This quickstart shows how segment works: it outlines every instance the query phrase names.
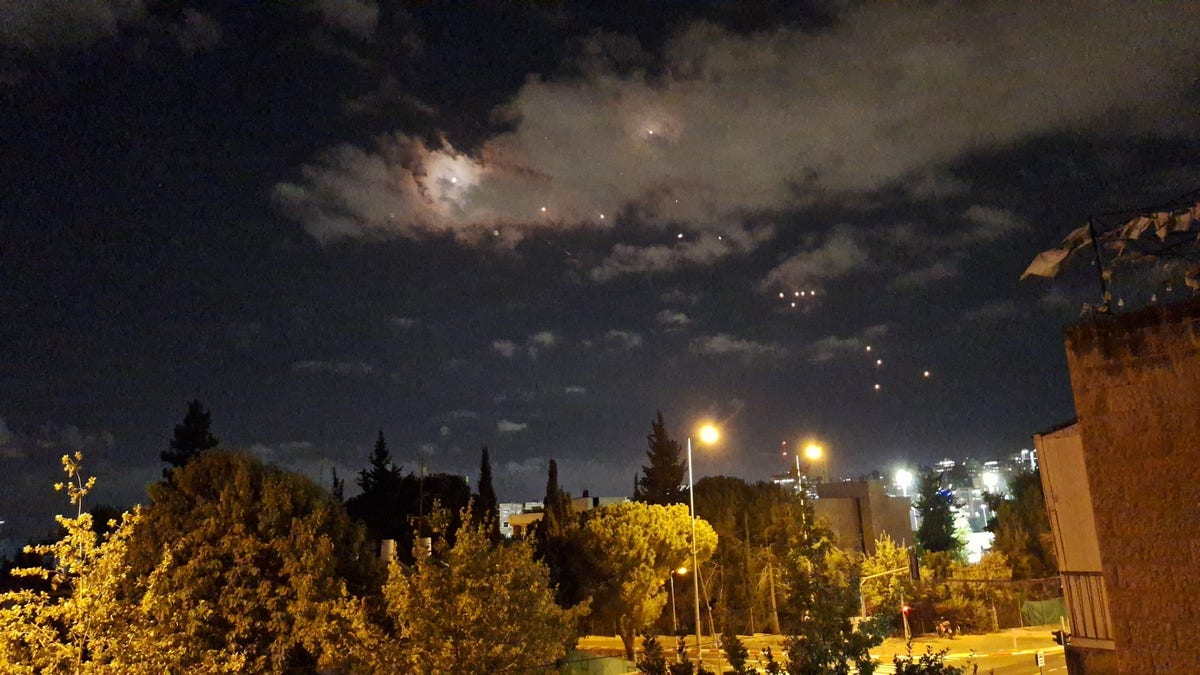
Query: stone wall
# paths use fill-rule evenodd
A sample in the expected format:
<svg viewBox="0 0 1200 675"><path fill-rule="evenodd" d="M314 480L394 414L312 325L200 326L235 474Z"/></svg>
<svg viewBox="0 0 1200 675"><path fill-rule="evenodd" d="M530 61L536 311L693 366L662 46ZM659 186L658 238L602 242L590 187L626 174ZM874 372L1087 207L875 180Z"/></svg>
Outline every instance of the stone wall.
<svg viewBox="0 0 1200 675"><path fill-rule="evenodd" d="M1119 673L1136 674L1193 672L1200 662L1200 329L1200 301L1166 307L1154 307L1121 316L1099 316L1079 322L1066 330L1066 346L1089 483L1094 505L1102 565L1108 587Z"/></svg>

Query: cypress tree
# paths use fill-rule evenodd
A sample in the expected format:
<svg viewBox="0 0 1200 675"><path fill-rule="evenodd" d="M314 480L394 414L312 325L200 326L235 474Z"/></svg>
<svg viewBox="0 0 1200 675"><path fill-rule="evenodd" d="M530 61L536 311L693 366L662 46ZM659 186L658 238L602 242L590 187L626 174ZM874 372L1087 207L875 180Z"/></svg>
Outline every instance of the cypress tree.
<svg viewBox="0 0 1200 675"><path fill-rule="evenodd" d="M488 448L484 445L481 454L480 476L477 491L472 509L472 515L476 522L486 523L490 539L494 542L499 540L498 503L494 488Z"/></svg>

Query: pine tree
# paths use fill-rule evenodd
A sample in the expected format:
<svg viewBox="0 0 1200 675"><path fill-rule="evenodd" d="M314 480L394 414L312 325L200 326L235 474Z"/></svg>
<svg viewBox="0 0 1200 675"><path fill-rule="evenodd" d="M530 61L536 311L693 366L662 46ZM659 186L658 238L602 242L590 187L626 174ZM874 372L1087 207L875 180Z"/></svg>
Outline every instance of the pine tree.
<svg viewBox="0 0 1200 675"><path fill-rule="evenodd" d="M946 551L956 555L962 546L955 533L952 509L953 499L950 491L941 489L941 475L927 468L921 474L915 506L921 522L916 534L916 540L924 552L935 552Z"/></svg>
<svg viewBox="0 0 1200 675"><path fill-rule="evenodd" d="M476 522L485 524L490 539L494 542L499 540L499 518L497 497L494 489L488 447L484 446L481 453L481 459L480 476L477 491L472 508L472 516Z"/></svg>
<svg viewBox="0 0 1200 675"><path fill-rule="evenodd" d="M379 429L377 439L372 454L369 459L370 468L361 470L357 483L364 493L381 492L395 489L399 484L401 476L401 469L395 466L392 461L383 432Z"/></svg>
<svg viewBox="0 0 1200 675"><path fill-rule="evenodd" d="M648 446L647 454L650 464L642 466L642 475L637 481L633 500L647 503L665 505L683 503L687 502L687 490L683 485L686 467L678 442L671 438L666 431L662 413L658 410L656 418L652 423L652 432L647 436Z"/></svg>
<svg viewBox="0 0 1200 675"><path fill-rule="evenodd" d="M211 416L198 399L188 403L188 410L182 423L174 427L174 434L170 444L170 449L160 454L160 459L175 468L183 466L206 450L216 447L220 441L211 434ZM164 476L168 476L172 469L164 469Z"/></svg>

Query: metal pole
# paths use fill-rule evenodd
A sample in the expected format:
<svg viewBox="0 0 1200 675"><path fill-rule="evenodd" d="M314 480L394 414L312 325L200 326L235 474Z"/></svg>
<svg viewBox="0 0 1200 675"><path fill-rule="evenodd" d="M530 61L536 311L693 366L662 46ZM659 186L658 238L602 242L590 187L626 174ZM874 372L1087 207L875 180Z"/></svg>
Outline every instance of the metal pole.
<svg viewBox="0 0 1200 675"><path fill-rule="evenodd" d="M691 545L693 561L693 569L699 574L698 558L696 536L696 518L694 502L694 483L691 439L689 435L687 443L687 451L691 524ZM696 638L697 664L702 664L701 647L701 633L702 629L700 609L699 578L693 579Z"/></svg>

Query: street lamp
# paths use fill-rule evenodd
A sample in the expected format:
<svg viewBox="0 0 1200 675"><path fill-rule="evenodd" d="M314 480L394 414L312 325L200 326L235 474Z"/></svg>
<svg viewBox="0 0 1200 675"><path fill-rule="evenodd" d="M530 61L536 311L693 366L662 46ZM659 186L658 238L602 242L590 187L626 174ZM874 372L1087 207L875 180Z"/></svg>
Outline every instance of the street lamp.
<svg viewBox="0 0 1200 675"><path fill-rule="evenodd" d="M672 571L669 577L669 581L672 615L673 632L675 635L679 634L677 621L675 595L673 579L676 574L681 576L686 574L689 570L684 566L682 566L677 569Z"/></svg>
<svg viewBox="0 0 1200 675"><path fill-rule="evenodd" d="M913 484L914 477L912 472L906 469L898 469L895 474L895 484L902 489L902 494L904 497L908 497L908 490Z"/></svg>
<svg viewBox="0 0 1200 675"><path fill-rule="evenodd" d="M691 522L691 545L694 571L699 569L696 536L696 518L694 500L694 483L692 453L692 440L690 434L687 441L687 452L690 508ZM698 578L697 583L693 583L696 632L696 647L698 664L702 664L701 640L701 621ZM710 445L717 442L720 437L720 431L711 423L702 425L698 431L699 441Z"/></svg>

